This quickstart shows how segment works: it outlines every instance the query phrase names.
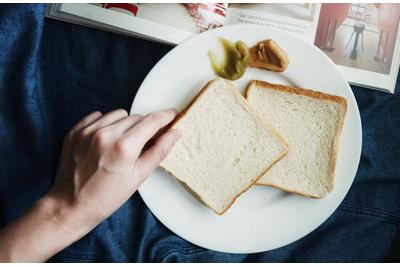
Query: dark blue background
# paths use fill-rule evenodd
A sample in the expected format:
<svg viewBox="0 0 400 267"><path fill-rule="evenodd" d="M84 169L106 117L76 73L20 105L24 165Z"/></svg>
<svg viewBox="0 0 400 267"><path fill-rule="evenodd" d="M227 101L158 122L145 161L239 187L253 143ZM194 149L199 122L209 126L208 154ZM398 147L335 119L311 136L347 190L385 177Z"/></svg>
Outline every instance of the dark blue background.
<svg viewBox="0 0 400 267"><path fill-rule="evenodd" d="M172 47L160 44L101 31L44 18L45 5L10 5L0 4L0 210L0 228L14 220L24 212L42 195L47 191L54 175L60 151L62 138L81 117L94 110L105 112L121 107L129 110L137 89L148 72ZM363 144L361 162L353 185L348 195L335 213L319 228L304 238L290 245L270 252L248 255L237 255L218 253L194 246L170 232L148 210L137 193L124 206L80 241L55 256L52 261L78 262L93 261L131 261L172 262L211 261L226 262L257 261L279 262L284 261L316 262L333 261L399 261L400 253L399 223L400 211L400 86L397 82L397 93L394 95L352 86L362 116L363 134Z"/></svg>

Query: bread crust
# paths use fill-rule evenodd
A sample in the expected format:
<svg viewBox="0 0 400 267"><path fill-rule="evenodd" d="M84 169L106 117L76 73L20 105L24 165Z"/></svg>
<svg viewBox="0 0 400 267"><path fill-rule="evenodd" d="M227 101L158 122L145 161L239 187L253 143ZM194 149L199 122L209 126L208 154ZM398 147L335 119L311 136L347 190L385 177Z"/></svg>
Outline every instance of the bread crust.
<svg viewBox="0 0 400 267"><path fill-rule="evenodd" d="M347 100L343 97L326 93L315 91L310 89L306 89L297 87L278 84L274 84L263 81L257 80L252 80L246 88L245 91L245 98L247 99L249 94L249 90L251 90L253 86L258 86L264 89L271 90L282 91L310 97L317 99L320 99L333 101L345 106L346 111L347 109Z"/></svg>
<svg viewBox="0 0 400 267"><path fill-rule="evenodd" d="M309 89L270 83L264 81L256 80L249 81L250 82L245 90L245 96L247 100L251 90L255 87L259 87L266 90L271 90L282 91L296 94L322 100L331 101L335 102L339 104L343 107L342 112L340 116L339 124L333 141L333 148L331 162L331 171L327 193L331 192L333 188L336 169L337 153L338 153L340 137L348 107L348 101L343 97L320 92ZM271 186L291 193L295 193L306 197L315 198L322 198L326 196L326 194L319 196L312 195L301 192L295 190L291 190L280 187L271 183L262 182L258 182L255 184L260 185Z"/></svg>
<svg viewBox="0 0 400 267"><path fill-rule="evenodd" d="M245 192L261 178L272 166L286 155L288 151L288 146L285 140L270 126L263 121L259 115L255 112L247 105L247 101L240 92L229 86L229 90L231 90L236 96L238 98L242 99L244 104L243 106L247 109L247 111L254 115L256 119L265 129L273 134L283 147L282 154L278 155L276 159L265 167L257 177L251 179L250 184L246 187L234 197L229 205L221 212L219 212L212 208L196 191L191 188L192 191L201 199L203 203L215 212L216 214L221 215L225 213L233 204L239 196ZM220 80L224 80L225 83L226 80L219 78L215 78L206 83L206 84L189 103L176 117L174 121L170 124L169 129L174 127L184 116L201 96L209 89L212 84ZM190 188L187 183L182 180L170 170L164 167L161 162L160 167L161 167L177 179L185 184ZM228 83L231 85L231 82Z"/></svg>

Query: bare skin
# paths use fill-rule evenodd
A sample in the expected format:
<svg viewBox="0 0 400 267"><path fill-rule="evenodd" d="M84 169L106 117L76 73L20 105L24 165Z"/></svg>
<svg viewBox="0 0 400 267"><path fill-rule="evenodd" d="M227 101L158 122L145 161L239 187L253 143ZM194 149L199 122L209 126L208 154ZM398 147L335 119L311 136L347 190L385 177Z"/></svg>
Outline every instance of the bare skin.
<svg viewBox="0 0 400 267"><path fill-rule="evenodd" d="M177 130L170 130L158 137L152 146L144 149L145 144L162 128L171 122L176 115L176 110L166 110L150 114L143 117L139 115L128 116L126 110L116 110L103 115L99 112L94 112L86 116L73 127L64 140L62 153L55 180L49 192L35 203L33 207L23 216L0 231L0 262L43 262L60 251L78 240L107 218L128 200L135 192L148 175L158 166L181 135Z"/></svg>

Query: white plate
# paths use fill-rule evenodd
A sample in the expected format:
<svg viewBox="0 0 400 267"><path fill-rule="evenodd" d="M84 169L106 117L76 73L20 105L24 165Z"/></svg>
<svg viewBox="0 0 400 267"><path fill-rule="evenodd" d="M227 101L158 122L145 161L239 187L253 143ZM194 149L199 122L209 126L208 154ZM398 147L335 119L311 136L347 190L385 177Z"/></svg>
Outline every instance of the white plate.
<svg viewBox="0 0 400 267"><path fill-rule="evenodd" d="M332 192L323 199L311 199L296 195L285 193L277 189L263 186L255 186L238 198L232 207L222 216L217 215L199 201L174 178L162 170L158 168L139 189L140 194L151 211L162 223L179 236L197 245L220 252L239 253L252 253L270 250L292 243L313 231L331 215L343 200L353 181L359 163L362 138L360 117L356 101L348 84L341 75L332 61L315 47L296 37L281 31L268 29L261 26L242 25L238 26L230 26L206 32L192 38L179 45L162 58L146 77L136 96L131 109L131 113L145 114L161 109L175 107L179 110L186 106L207 81L215 77L210 65L207 53L211 45L221 36L233 41L242 39L250 46L261 40L272 38L287 52L290 63L284 74L255 69L248 69L245 75L235 83L242 91L251 79L256 79L308 88L343 96L347 99L349 104L341 137L336 170L335 186Z"/></svg>

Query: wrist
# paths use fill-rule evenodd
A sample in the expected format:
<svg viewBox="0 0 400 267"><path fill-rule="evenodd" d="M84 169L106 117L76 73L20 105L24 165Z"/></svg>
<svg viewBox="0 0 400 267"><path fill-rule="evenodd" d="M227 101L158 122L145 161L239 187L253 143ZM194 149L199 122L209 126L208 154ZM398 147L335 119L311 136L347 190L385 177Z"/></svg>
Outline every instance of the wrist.
<svg viewBox="0 0 400 267"><path fill-rule="evenodd" d="M65 231L67 235L71 237L71 241L75 241L79 239L86 234L95 227L97 223L90 219L90 218L79 204L75 203L70 203L54 196L48 194L39 199L35 206L41 214L45 214L44 216L49 218L50 221Z"/></svg>
<svg viewBox="0 0 400 267"><path fill-rule="evenodd" d="M90 223L85 218L86 216L80 208L62 201L48 194L37 201L31 209L20 218L14 222L8 225L0 231L0 262L40 262L46 260L79 239L93 228L96 224Z"/></svg>

